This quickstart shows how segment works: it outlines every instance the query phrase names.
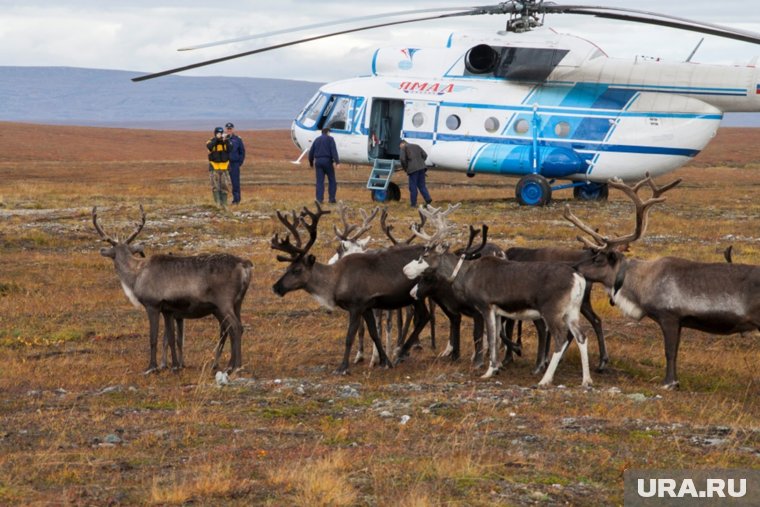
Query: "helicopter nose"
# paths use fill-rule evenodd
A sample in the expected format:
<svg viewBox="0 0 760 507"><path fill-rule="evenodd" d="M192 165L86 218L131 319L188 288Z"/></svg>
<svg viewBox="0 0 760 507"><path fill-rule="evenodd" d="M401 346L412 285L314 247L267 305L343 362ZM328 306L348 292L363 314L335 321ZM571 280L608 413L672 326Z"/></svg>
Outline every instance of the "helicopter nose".
<svg viewBox="0 0 760 507"><path fill-rule="evenodd" d="M291 124L291 138L293 142L300 151L304 148L299 140L298 132L299 128L296 121L294 120Z"/></svg>

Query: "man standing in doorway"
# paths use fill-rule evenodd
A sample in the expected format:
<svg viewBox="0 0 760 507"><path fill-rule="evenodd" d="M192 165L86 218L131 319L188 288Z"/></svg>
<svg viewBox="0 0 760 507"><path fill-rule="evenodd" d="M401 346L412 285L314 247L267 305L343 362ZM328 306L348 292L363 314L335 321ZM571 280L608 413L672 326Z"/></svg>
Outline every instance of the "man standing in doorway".
<svg viewBox="0 0 760 507"><path fill-rule="evenodd" d="M425 181L427 168L425 162L427 155L425 151L418 145L402 140L400 142L400 155L399 159L401 166L408 175L410 198L411 206L416 208L418 189L425 200L426 204L430 204L432 200L427 190Z"/></svg>
<svg viewBox="0 0 760 507"><path fill-rule="evenodd" d="M228 170L232 186L232 205L239 204L241 199L240 176L240 169L245 160L245 147L243 141L235 132L233 123L229 122L225 124L226 132L226 138L229 145L229 166Z"/></svg>
<svg viewBox="0 0 760 507"><path fill-rule="evenodd" d="M330 128L322 128L322 134L314 140L309 152L309 160L310 166L315 168L316 182L316 199L319 203L323 203L324 193L324 177L327 176L328 180L328 195L330 203L335 203L336 199L337 183L335 173L335 169L339 168L340 162L335 141L329 134Z"/></svg>

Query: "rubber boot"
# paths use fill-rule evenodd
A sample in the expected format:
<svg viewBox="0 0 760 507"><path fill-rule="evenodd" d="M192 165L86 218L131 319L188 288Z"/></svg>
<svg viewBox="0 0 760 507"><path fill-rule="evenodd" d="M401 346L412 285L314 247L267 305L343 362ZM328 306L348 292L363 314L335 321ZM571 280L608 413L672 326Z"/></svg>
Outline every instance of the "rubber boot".
<svg viewBox="0 0 760 507"><path fill-rule="evenodd" d="M213 196L215 204L218 205L221 203L220 192L216 191L212 191Z"/></svg>
<svg viewBox="0 0 760 507"><path fill-rule="evenodd" d="M222 207L225 208L227 207L227 192L221 191L220 193L219 191L220 198L220 202Z"/></svg>

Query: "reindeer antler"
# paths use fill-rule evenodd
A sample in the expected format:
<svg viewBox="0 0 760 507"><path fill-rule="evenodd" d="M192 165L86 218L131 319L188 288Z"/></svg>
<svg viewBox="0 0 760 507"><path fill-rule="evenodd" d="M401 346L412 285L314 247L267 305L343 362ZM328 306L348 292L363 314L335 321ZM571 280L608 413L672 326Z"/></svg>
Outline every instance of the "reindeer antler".
<svg viewBox="0 0 760 507"><path fill-rule="evenodd" d="M105 233L97 221L97 207L94 205L92 212L93 225L101 238L113 246L117 245L120 241L115 240ZM146 217L142 203L139 207L141 214L141 220L132 234L128 237L124 243L128 244L132 242L142 230L146 222Z"/></svg>
<svg viewBox="0 0 760 507"><path fill-rule="evenodd" d="M609 179L608 185L625 193L633 202L635 206L636 222L635 230L628 235L612 238L602 235L584 223L570 211L568 204L563 213L563 217L594 239L594 243L587 238L579 236L577 239L593 250L611 250L620 246L626 246L632 242L637 240L645 233L648 223L648 214L653 206L666 200L662 194L680 184L682 180L678 179L666 185L659 187L655 184L648 172L645 178L631 187L618 178ZM652 189L652 197L644 202L637 192L646 184Z"/></svg>
<svg viewBox="0 0 760 507"><path fill-rule="evenodd" d="M316 240L317 234L317 228L319 220L323 215L330 213L330 211L323 211L319 203L315 201L317 209L317 213L311 212L308 208L304 207L300 215L296 215L295 211L291 211L292 220L288 221L287 217L279 211L276 212L277 217L290 232L281 240L278 233L274 235L270 243L272 249L283 251L290 255L287 256L277 255L277 260L284 262L294 262L305 256L313 245ZM306 229L310 236L306 245L302 247L302 243L298 229L298 225L303 225ZM290 240L291 233L297 244L292 244Z"/></svg>
<svg viewBox="0 0 760 507"><path fill-rule="evenodd" d="M384 208L381 215L381 228L392 243L394 245L404 244L409 245L417 236L413 234L405 240L400 242L392 235L391 230L393 229L393 225L386 224L387 212L387 208ZM427 220L427 218L422 214L421 209L417 209L421 220L418 224L414 224L410 227L412 228L416 227L421 230L424 226Z"/></svg>
<svg viewBox="0 0 760 507"><path fill-rule="evenodd" d="M375 218L380 210L378 206L369 214L362 208L358 208L363 220L361 227L356 224L349 224L346 216L347 208L341 200L338 206L341 216L341 221L343 222L344 230L340 231L337 225L334 225L334 230L338 239L345 241L349 241L353 242L357 240L371 228L371 223ZM354 234L350 236L351 232Z"/></svg>
<svg viewBox="0 0 760 507"><path fill-rule="evenodd" d="M137 236L143 228L146 222L146 217L142 203L139 207L141 214L141 221L135 230L125 241L126 244L130 244Z"/></svg>
<svg viewBox="0 0 760 507"><path fill-rule="evenodd" d="M447 221L447 216L459 207L460 203L455 205L449 205L447 211L441 211L441 208L423 207L419 208L421 215L426 217L436 226L436 231L432 236L424 232L421 226L411 225L412 230L415 235L425 241L427 246L439 245L447 235L456 228Z"/></svg>

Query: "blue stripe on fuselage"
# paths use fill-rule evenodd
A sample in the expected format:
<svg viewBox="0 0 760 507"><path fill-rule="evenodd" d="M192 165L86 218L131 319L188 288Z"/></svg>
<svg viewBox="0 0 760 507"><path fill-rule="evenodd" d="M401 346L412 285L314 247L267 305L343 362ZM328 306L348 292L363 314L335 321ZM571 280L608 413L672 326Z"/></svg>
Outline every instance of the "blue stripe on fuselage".
<svg viewBox="0 0 760 507"><path fill-rule="evenodd" d="M573 140L556 140L538 139L538 145L544 147L559 147L568 148L576 151L629 153L694 157L700 152L696 149L665 147L628 145L595 143L591 142L581 142ZM481 136L456 135L437 133L437 141L442 141L516 145L532 145L532 139L507 138L498 138ZM429 132L422 132L404 131L402 134L404 138L429 140L433 140L433 134Z"/></svg>

